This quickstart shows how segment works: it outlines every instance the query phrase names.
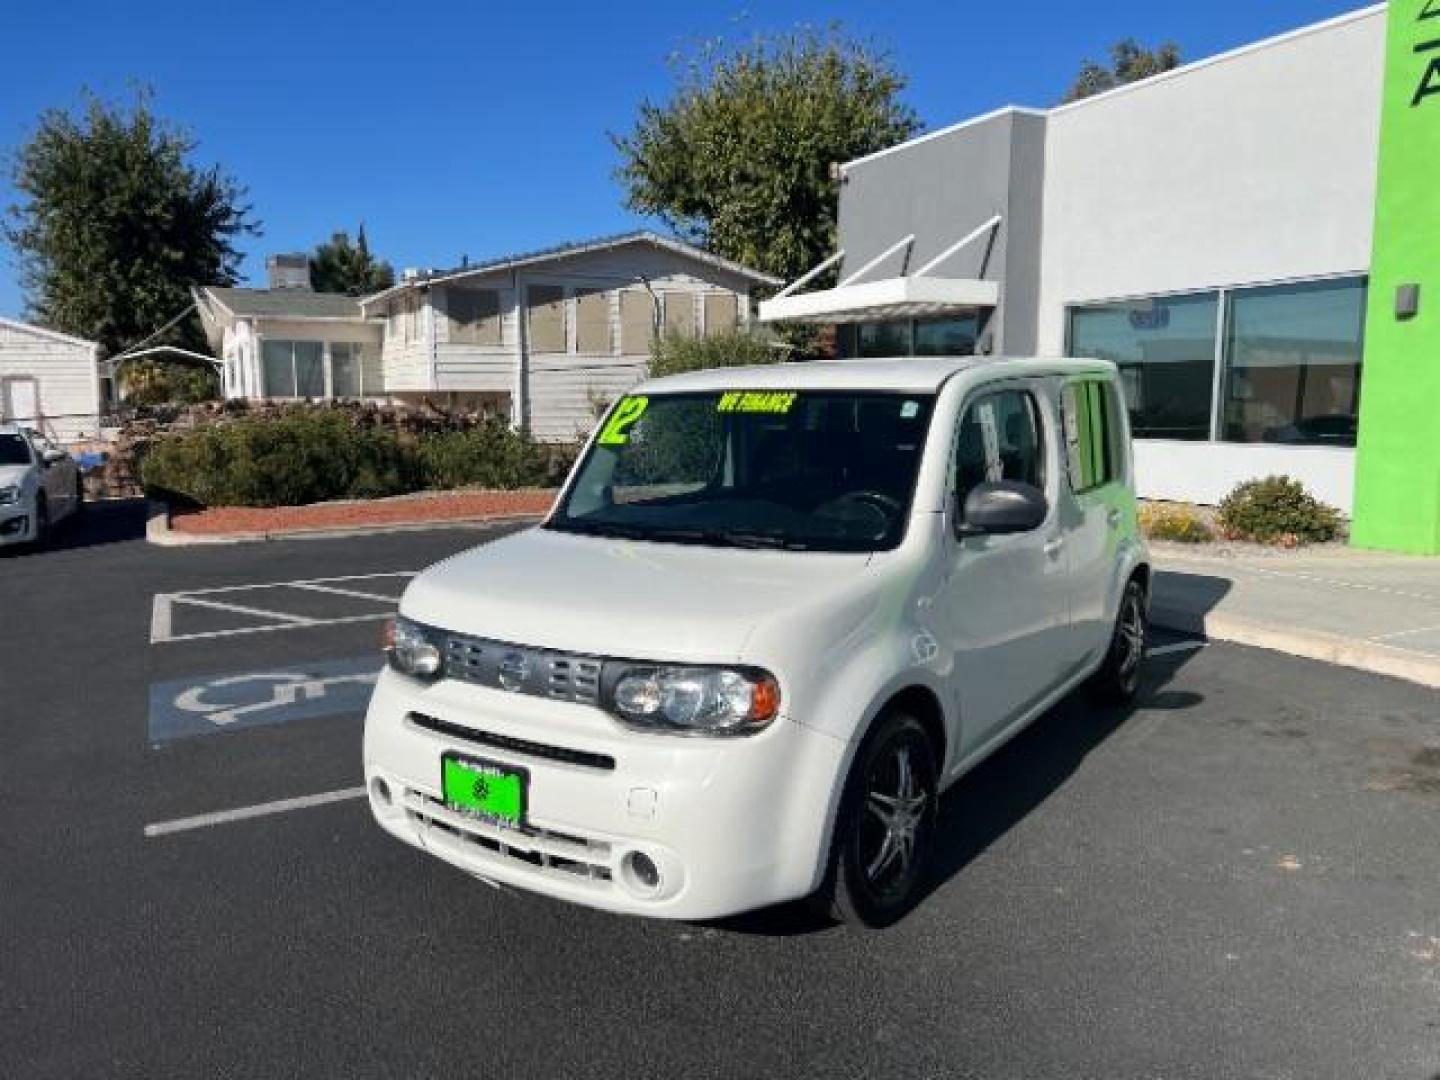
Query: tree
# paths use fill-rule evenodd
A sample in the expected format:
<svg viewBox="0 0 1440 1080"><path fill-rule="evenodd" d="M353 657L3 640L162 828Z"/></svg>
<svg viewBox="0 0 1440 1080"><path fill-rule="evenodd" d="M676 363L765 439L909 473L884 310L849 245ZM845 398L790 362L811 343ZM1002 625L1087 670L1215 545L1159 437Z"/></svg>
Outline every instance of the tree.
<svg viewBox="0 0 1440 1080"><path fill-rule="evenodd" d="M389 263L377 260L372 256L368 246L364 224L360 223L356 241L352 244L347 232L335 232L330 241L318 245L309 262L312 287L318 292L343 293L354 296L366 295L394 285L394 270Z"/></svg>
<svg viewBox="0 0 1440 1080"><path fill-rule="evenodd" d="M149 91L141 89L130 107L108 104L90 94L76 114L55 108L42 113L34 136L17 152L12 180L23 201L9 208L0 231L18 253L28 315L45 326L98 341L112 354L151 335L182 312L191 301L189 289L198 284L235 284L240 258L233 242L242 235L260 232L243 200L245 190L216 166L206 168L190 163L198 142L187 133L153 115ZM156 339L195 348L204 344L197 322L191 318Z"/></svg>
<svg viewBox="0 0 1440 1080"><path fill-rule="evenodd" d="M1090 97L1174 69L1181 64L1179 46L1172 42L1163 43L1152 51L1141 47L1133 38L1126 38L1111 46L1109 66L1090 59L1085 60L1078 75L1063 100L1068 103Z"/></svg>
<svg viewBox="0 0 1440 1080"><path fill-rule="evenodd" d="M677 86L666 104L642 103L636 125L628 136L611 136L623 160L617 172L631 210L655 216L680 235L716 253L787 279L802 274L834 251L838 184L831 165L887 148L916 134L921 126L913 110L898 99L905 82L883 54L831 27L825 34L808 29L734 45L714 40L677 63Z"/></svg>

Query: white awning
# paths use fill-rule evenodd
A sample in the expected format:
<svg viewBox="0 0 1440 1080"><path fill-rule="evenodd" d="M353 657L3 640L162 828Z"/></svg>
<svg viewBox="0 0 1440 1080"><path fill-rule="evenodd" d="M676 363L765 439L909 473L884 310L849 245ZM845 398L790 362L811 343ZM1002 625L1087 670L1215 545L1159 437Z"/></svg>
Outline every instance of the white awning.
<svg viewBox="0 0 1440 1080"><path fill-rule="evenodd" d="M763 322L820 322L837 324L933 317L995 307L999 304L999 282L987 280L909 276L841 286L832 289L777 297L759 304L759 319Z"/></svg>

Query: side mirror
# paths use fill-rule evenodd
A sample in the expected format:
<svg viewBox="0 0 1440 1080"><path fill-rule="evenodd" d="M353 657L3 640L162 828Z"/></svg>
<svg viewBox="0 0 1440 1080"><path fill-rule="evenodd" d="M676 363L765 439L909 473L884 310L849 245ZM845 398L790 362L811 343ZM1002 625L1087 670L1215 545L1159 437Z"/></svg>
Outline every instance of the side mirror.
<svg viewBox="0 0 1440 1080"><path fill-rule="evenodd" d="M1048 503L1043 492L1032 485L1011 481L998 481L979 484L969 492L956 525L956 535L962 538L987 535L1002 535L1029 532L1043 524L1048 514Z"/></svg>
<svg viewBox="0 0 1440 1080"><path fill-rule="evenodd" d="M48 467L59 463L66 459L68 455L62 450L52 448L44 451L42 455L42 462Z"/></svg>

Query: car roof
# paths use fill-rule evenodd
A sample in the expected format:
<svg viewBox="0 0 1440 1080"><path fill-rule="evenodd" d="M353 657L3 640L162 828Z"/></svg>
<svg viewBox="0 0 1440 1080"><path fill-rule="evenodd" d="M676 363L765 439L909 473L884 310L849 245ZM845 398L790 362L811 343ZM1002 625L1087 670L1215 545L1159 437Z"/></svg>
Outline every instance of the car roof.
<svg viewBox="0 0 1440 1080"><path fill-rule="evenodd" d="M632 392L663 393L707 392L737 389L774 390L875 390L920 393L935 392L951 378L961 373L983 370L988 378L1032 377L1046 375L1113 374L1115 367L1107 361L1068 358L1006 357L851 359L709 369L648 380Z"/></svg>
<svg viewBox="0 0 1440 1080"><path fill-rule="evenodd" d="M26 430L17 425L6 423L0 423L0 435L16 435L24 437L26 434Z"/></svg>

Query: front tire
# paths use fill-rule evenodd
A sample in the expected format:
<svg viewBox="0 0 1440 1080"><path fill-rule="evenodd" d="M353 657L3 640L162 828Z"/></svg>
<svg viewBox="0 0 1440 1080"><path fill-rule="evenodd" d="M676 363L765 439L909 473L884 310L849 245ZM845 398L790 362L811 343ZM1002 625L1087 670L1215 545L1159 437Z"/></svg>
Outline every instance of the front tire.
<svg viewBox="0 0 1440 1080"><path fill-rule="evenodd" d="M848 777L840 805L825 883L813 900L824 913L845 922L876 928L892 925L915 906L928 879L938 803L938 767L934 745L917 719L897 710L883 717L859 750Z"/></svg>
<svg viewBox="0 0 1440 1080"><path fill-rule="evenodd" d="M1104 702L1123 705L1133 700L1138 690L1143 663L1148 647L1148 630L1146 594L1140 579L1131 578L1122 597L1116 623L1105 659L1093 678L1091 686L1096 697Z"/></svg>

